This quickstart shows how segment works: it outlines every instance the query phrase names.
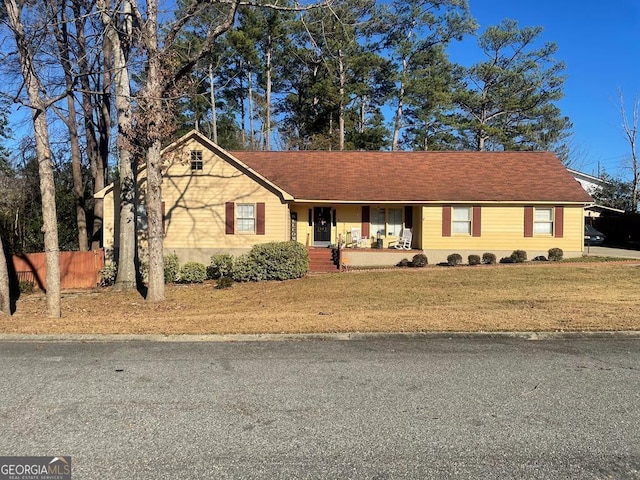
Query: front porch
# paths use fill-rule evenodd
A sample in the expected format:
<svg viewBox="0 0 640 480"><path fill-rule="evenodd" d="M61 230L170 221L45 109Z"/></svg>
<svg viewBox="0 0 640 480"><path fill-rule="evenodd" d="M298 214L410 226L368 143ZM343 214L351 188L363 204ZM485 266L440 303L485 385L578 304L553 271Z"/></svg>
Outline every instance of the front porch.
<svg viewBox="0 0 640 480"><path fill-rule="evenodd" d="M309 204L290 205L290 217L291 239L299 241L309 247L355 247L384 250L390 249L397 245L404 233L411 230L413 238L409 241L413 248L421 248L422 240L421 236L422 224L421 210L410 205L387 204L373 205L332 205L320 206Z"/></svg>
<svg viewBox="0 0 640 480"><path fill-rule="evenodd" d="M410 249L412 250L391 248L383 249L361 248L342 248L339 254L341 264L348 269L352 267L357 268L390 267L396 266L403 259L411 260L417 254L423 253L423 251L418 249Z"/></svg>

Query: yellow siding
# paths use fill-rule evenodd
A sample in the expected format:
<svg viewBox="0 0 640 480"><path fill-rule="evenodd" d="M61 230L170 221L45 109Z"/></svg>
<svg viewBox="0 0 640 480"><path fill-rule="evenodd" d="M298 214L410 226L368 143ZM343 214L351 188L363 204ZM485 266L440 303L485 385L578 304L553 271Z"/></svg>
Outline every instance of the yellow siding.
<svg viewBox="0 0 640 480"><path fill-rule="evenodd" d="M164 247L166 252L177 252L182 261L193 260L206 262L212 253L227 251L238 253L250 249L254 244L289 240L289 209L276 194L217 156L198 142L190 141L172 155L165 157L165 169L163 173L162 196L165 212L165 230ZM225 202L265 204L265 234L245 233L225 234ZM117 182L104 198L104 247L109 250L118 246L118 204L119 192ZM203 170L192 173L190 165L190 150L201 150L203 154ZM146 176L143 169L140 175L139 199L144 202ZM146 238L141 234L139 245L143 252L146 248Z"/></svg>
<svg viewBox="0 0 640 480"><path fill-rule="evenodd" d="M314 228L309 223L309 210L315 207L329 207L335 214L331 228L331 243L351 242L351 228L362 229L362 205L310 204L287 204L267 185L240 170L218 156L206 146L193 139L165 156L165 170L163 175L162 196L165 207L165 230L164 247L167 252L177 251L183 260L189 257L205 261L211 253L226 251L240 253L259 243L289 240L291 235L290 211L298 214L295 226L297 241L305 245L314 245ZM446 237L442 237L442 205L413 206L413 246L429 252L437 258L452 253L510 252L521 248L529 253L544 252L553 247L560 247L567 253L580 254L583 250L584 213L582 205L564 207L564 238L549 236L524 237L524 205L482 205L481 237L456 234ZM225 235L225 202L240 203L265 203L265 235L238 233ZM117 246L118 217L118 184L104 198L104 245L107 250ZM190 163L191 150L202 150L203 170L192 173ZM396 241L396 236L382 236L384 249ZM404 205L379 205L384 208L402 208L404 213ZM370 245L375 239L375 232L369 231ZM140 176L140 182L144 183L144 170ZM141 237L141 247L145 245L145 239ZM144 199L144 186L140 190Z"/></svg>
<svg viewBox="0 0 640 480"><path fill-rule="evenodd" d="M446 249L452 252L459 250L480 250L490 252L494 250L512 251L518 249L536 251L545 251L550 248L557 247L570 252L579 252L583 250L584 211L582 206L564 206L564 219L563 238L557 238L549 235L524 238L524 205L482 205L481 237L476 237L452 233L450 237L442 237L442 205L422 207L422 233L423 237L422 248L429 249Z"/></svg>
<svg viewBox="0 0 640 480"><path fill-rule="evenodd" d="M288 240L288 208L277 195L230 164L216 156L197 142L191 141L164 161L167 167L164 177L162 189L162 197L165 204L165 249L237 249L250 248L253 244ZM265 235L243 233L225 234L225 202L244 203L265 203ZM190 150L201 150L203 155L203 171L191 172L190 163Z"/></svg>

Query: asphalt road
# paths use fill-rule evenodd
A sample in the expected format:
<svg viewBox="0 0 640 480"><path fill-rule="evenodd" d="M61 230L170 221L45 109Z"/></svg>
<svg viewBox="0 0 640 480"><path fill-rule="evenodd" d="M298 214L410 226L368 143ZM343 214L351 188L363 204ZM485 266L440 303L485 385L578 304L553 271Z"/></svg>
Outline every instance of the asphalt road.
<svg viewBox="0 0 640 480"><path fill-rule="evenodd" d="M459 337L416 338L388 337L351 341L303 341L234 343L90 342L0 342L0 455L71 455L74 479L152 479L287 478L334 479L457 478L614 479L640 478L640 338L613 337L533 340L500 337L469 338Z"/></svg>

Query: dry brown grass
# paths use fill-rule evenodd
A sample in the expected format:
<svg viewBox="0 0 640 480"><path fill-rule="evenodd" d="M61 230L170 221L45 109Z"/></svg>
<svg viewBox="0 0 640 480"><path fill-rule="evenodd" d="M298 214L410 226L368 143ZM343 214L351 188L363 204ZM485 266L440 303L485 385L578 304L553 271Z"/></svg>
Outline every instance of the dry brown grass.
<svg viewBox="0 0 640 480"><path fill-rule="evenodd" d="M367 271L338 274L313 275L294 281L239 284L224 290L215 289L212 284L167 286L167 301L156 304L146 303L137 292L120 293L109 289L63 294L63 318L51 319L45 316L45 300L42 294L21 296L14 317L0 317L0 333L127 333L182 334L338 332L507 331L553 331L640 330L639 288L640 284L640 265L614 264L494 266Z"/></svg>

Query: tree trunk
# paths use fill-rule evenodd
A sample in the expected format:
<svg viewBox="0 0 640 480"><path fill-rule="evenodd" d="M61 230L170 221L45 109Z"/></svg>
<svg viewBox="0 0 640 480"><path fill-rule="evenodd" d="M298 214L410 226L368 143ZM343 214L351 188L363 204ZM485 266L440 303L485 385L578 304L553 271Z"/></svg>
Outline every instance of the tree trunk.
<svg viewBox="0 0 640 480"><path fill-rule="evenodd" d="M108 154L102 157L96 136L96 123L94 119L94 107L91 93L92 89L89 79L89 68L87 58L86 38L84 34L85 18L82 14L79 1L72 1L76 29L78 54L79 79L82 91L81 98L81 105L83 113L83 121L85 133L86 153L89 161L93 184L93 194L103 189L106 183L105 171L108 159ZM103 220L103 199L93 198L93 224L91 230L91 250L100 248L101 240L100 236ZM104 61L104 75L110 76L112 67L110 56L106 54L106 45L111 43L105 36L103 40ZM99 119L98 124L104 123L104 119ZM105 88L110 89L110 80Z"/></svg>
<svg viewBox="0 0 640 480"><path fill-rule="evenodd" d="M68 123L67 127L69 132L71 152L73 183L73 194L75 202L78 233L79 251L88 251L89 248L88 239L84 195L84 185L82 175L80 146L76 121L75 101L71 92L67 96L67 103L69 112Z"/></svg>
<svg viewBox="0 0 640 480"><path fill-rule="evenodd" d="M265 110L266 108L265 117L265 142L264 146L266 151L271 151L271 112L272 104L271 106L272 83L272 63L271 37L269 37L269 46L266 52L266 77L265 100Z"/></svg>
<svg viewBox="0 0 640 480"><path fill-rule="evenodd" d="M162 178L161 171L161 143L159 139L154 141L147 153L147 189L146 202L148 229L149 269L148 288L146 300L150 302L157 302L165 299L164 267L163 256L162 202L161 189Z"/></svg>
<svg viewBox="0 0 640 480"><path fill-rule="evenodd" d="M402 126L403 112L403 106L405 91L405 79L406 73L408 66L407 60L403 58L403 64L400 83L398 93L398 102L395 115L394 122L394 128L392 140L392 151L398 150L400 131Z"/></svg>
<svg viewBox="0 0 640 480"><path fill-rule="evenodd" d="M30 44L26 38L20 16L21 11L14 0L5 0L5 5L10 26L14 35L19 56L20 65L32 113L39 173L43 220L44 242L46 257L46 289L47 313L49 317L57 318L61 317L60 273L59 258L59 250L53 166L50 149L46 111L46 103L40 96L44 90L33 63L33 55L30 49Z"/></svg>
<svg viewBox="0 0 640 480"><path fill-rule="evenodd" d="M343 57L342 51L339 51L339 98L340 96L339 105L338 133L339 137L339 150L342 151L344 150L345 137L345 106L344 98L345 92L346 76L344 68Z"/></svg>
<svg viewBox="0 0 640 480"><path fill-rule="evenodd" d="M0 314L11 315L11 308L10 285L7 264L7 260L5 256L2 238L0 238Z"/></svg>
<svg viewBox="0 0 640 480"><path fill-rule="evenodd" d="M249 119L249 144L251 150L255 150L255 130L254 125L253 96L252 73L251 69L252 65L249 62L247 73L248 97Z"/></svg>
<svg viewBox="0 0 640 480"><path fill-rule="evenodd" d="M108 14L106 0L99 0L98 6L102 12L102 18L106 33L110 40L114 58L115 82L115 103L117 114L118 130L117 143L119 160L118 164L121 190L120 195L119 230L119 248L115 255L118 267L118 271L114 288L118 290L128 290L136 287L136 218L137 190L135 165L131 150L132 116L130 81L127 61L128 49L120 39L120 35L131 36L131 6L129 1L123 1L124 26L119 27L119 33Z"/></svg>
<svg viewBox="0 0 640 480"><path fill-rule="evenodd" d="M78 245L80 251L88 251L88 242L87 227L84 197L84 187L82 175L80 145L78 133L76 109L74 94L75 87L71 63L69 39L67 28L69 21L66 14L66 1L59 6L60 22L53 22L53 29L57 44L65 80L68 116L60 115L68 130L70 143L73 185L73 194L76 210L76 221L78 233ZM56 15L56 5L50 5L53 15Z"/></svg>
<svg viewBox="0 0 640 480"><path fill-rule="evenodd" d="M105 38L103 42L103 65L102 86L99 97L98 129L99 137L99 157L95 158L96 166L95 164L96 175L94 178L94 193L100 190L109 183L108 172L108 162L110 153L111 131L112 120L111 117L111 91L113 80L113 47L110 38ZM102 232L103 222L103 200L94 200L94 221L93 228L94 242L97 241L96 249L100 244L101 238L94 238Z"/></svg>
<svg viewBox="0 0 640 480"><path fill-rule="evenodd" d="M147 33L145 40L148 53L148 63L146 89L143 93L145 97L145 104L148 109L148 130L147 134L152 140L151 144L147 151L147 178L146 207L148 227L149 270L148 287L146 300L150 302L157 302L165 300L164 267L163 258L162 200L161 193L162 176L161 169L162 164L161 153L161 128L163 124L163 113L162 106L163 90L161 82L161 61L158 49L157 24L157 5L155 0L148 2L148 22L152 28Z"/></svg>
<svg viewBox="0 0 640 480"><path fill-rule="evenodd" d="M213 68L212 64L209 64L209 70L210 92L210 98L212 113L212 138L214 143L216 144L218 143L217 128L217 115L215 95L214 82Z"/></svg>
<svg viewBox="0 0 640 480"><path fill-rule="evenodd" d="M246 149L247 144L246 133L247 128L246 127L246 110L245 101L244 97L240 99L239 105L240 107L241 133L241 139L242 149ZM244 87L244 83L243 78L241 75L239 79L240 85L239 91L243 93Z"/></svg>

